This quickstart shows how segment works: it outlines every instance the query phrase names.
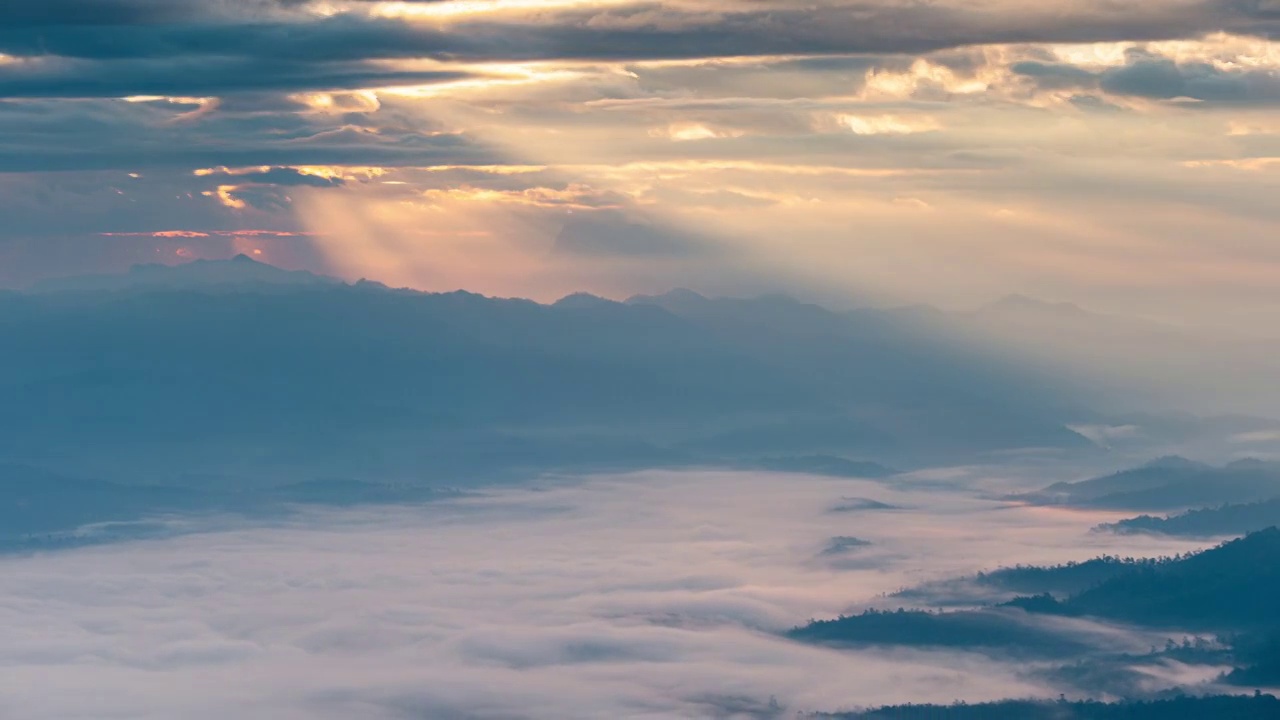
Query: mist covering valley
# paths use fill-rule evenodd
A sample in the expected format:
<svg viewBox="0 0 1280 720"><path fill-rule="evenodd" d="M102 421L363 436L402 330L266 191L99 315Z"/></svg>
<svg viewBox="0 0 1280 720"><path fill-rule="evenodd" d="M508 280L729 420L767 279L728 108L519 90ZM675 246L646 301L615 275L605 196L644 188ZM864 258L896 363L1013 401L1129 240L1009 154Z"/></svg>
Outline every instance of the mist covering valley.
<svg viewBox="0 0 1280 720"><path fill-rule="evenodd" d="M1023 325L973 332L973 314L873 309L837 312L782 296L712 299L686 290L619 301L579 294L549 305L460 293L432 294L286 271L242 257L53 282L1 296L0 415L0 514L1 712L7 717L533 718L1050 717L1273 717L1280 678L1280 512L1280 423L1258 415L1172 412L1162 403L1196 407L1158 377L1122 396L1064 366L1036 363L990 337ZM1069 311L1076 336L1091 331L1083 311ZM1047 305L1040 322L1047 332L1063 311ZM1017 299L1019 323L1041 306Z"/></svg>

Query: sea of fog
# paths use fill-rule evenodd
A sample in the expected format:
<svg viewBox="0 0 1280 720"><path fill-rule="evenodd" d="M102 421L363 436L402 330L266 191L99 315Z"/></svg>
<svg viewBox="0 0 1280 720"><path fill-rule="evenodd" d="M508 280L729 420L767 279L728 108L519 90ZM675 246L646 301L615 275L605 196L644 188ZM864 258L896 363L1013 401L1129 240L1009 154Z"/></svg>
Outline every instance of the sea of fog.
<svg viewBox="0 0 1280 720"><path fill-rule="evenodd" d="M749 472L650 472L572 480L549 480L416 506L307 511L264 526L229 520L193 534L0 559L0 717L39 720L108 719L273 720L707 718L792 717L795 712L894 703L1059 694L1026 674L1027 667L960 652L840 650L800 645L777 635L794 625L871 605L895 606L885 594L921 582L1003 565L1081 560L1103 553L1158 556L1203 547L1206 543L1089 533L1090 527L1119 515L1016 506L988 498L1004 482L1036 485L1034 478L1000 479L981 469L959 469L877 482ZM872 544L824 553L839 536L858 537ZM1116 635L1117 647L1146 647L1149 638ZM898 509L860 509L869 499Z"/></svg>

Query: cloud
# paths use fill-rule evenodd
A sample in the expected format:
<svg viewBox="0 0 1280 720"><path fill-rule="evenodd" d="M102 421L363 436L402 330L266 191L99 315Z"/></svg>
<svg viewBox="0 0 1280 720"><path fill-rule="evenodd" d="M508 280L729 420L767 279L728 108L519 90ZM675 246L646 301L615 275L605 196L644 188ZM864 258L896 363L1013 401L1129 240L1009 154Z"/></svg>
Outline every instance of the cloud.
<svg viewBox="0 0 1280 720"><path fill-rule="evenodd" d="M1014 64L1011 69L1015 74L1033 79L1043 89L1086 88L1096 85L1097 77L1094 73L1068 64L1033 61L1023 61Z"/></svg>
<svg viewBox="0 0 1280 720"><path fill-rule="evenodd" d="M81 717L335 719L689 717L747 717L774 697L790 712L896 701L934 701L1054 694L1054 689L1020 677L1022 668L971 655L906 651L842 651L794 644L774 633L812 617L827 617L902 585L998 563L1074 560L1104 551L1146 554L1188 549L1185 542L1086 533L1102 516L1033 508L1007 508L960 493L854 481L748 473L649 473L581 482L540 482L537 492L519 488L421 506L313 513L269 527L231 523L205 534L0 560L0 662L6 667L0 710L28 720ZM834 572L819 554L831 535L866 536L874 565ZM828 513L826 508L850 492L915 510ZM979 470L949 476L956 487L995 483Z"/></svg>
<svg viewBox="0 0 1280 720"><path fill-rule="evenodd" d="M52 0L48 2L30 3L19 0L4 0L0 5L0 26L8 28L40 28L73 25L88 26L104 26L141 23L153 23L187 19L200 14L200 4L183 0Z"/></svg>
<svg viewBox="0 0 1280 720"><path fill-rule="evenodd" d="M561 187L535 185L514 189L499 189L481 188L465 185L447 188L431 188L422 193L423 200L434 206L456 203L505 204L535 208L556 209L571 211L615 208L627 202L627 198L580 183L570 183Z"/></svg>
<svg viewBox="0 0 1280 720"><path fill-rule="evenodd" d="M375 124L365 113L314 113L296 104L292 112L267 112L235 107L206 109L199 99L181 98L143 98L133 103L99 99L69 102L56 100L0 101L0 173L113 169L135 171L157 168L193 169L222 166L231 167L345 165L366 166L434 165L456 163L496 163L500 158L467 136L440 127L426 118L393 118L389 111L384 125Z"/></svg>
<svg viewBox="0 0 1280 720"><path fill-rule="evenodd" d="M247 12L239 21L156 22L152 4L118 4L116 13L132 13L148 22L118 21L110 35L71 23L48 25L36 36L18 26L0 33L0 52L22 56L46 55L99 59L227 56L249 58L265 63L280 61L328 62L373 59L431 58L470 61L646 59L871 53L917 53L983 44L1041 42L1067 43L1188 38L1219 30L1261 35L1276 29L1280 13L1254 0L1206 0L1176 4L1140 5L1091 2L1052 7L1009 1L982 8L956 2L917 4L883 1L867 3L826 2L801 9L781 3L751 3L729 9L667 6L659 10L650 3L587 5L541 8L535 4L511 15L465 15L458 21L445 23L385 18L356 10L334 14L295 13L286 20L269 14Z"/></svg>
<svg viewBox="0 0 1280 720"><path fill-rule="evenodd" d="M157 25L234 18L278 18L297 17L312 0L50 0L38 3L30 3L19 0L0 0L0 28L28 28L37 31L61 27L109 27L133 25Z"/></svg>
<svg viewBox="0 0 1280 720"><path fill-rule="evenodd" d="M556 238L553 252L594 257L696 256L708 252L711 248L705 241L643 223L630 220L619 212L600 212L567 220Z"/></svg>
<svg viewBox="0 0 1280 720"><path fill-rule="evenodd" d="M203 96L275 90L290 92L352 90L370 87L417 86L463 79L472 75L458 70L398 70L357 62L331 62L320 64L283 60L265 64L249 58L178 57L165 59L126 59L95 62L80 60L52 59L29 60L0 66L0 98L81 98L145 96Z"/></svg>
<svg viewBox="0 0 1280 720"><path fill-rule="evenodd" d="M445 273L449 283L500 294L537 293L545 300L580 288L611 295L660 291L675 283L738 294L767 289L961 307L1023 286L1070 298L1087 292L1105 309L1218 318L1246 293L1272 293L1275 158L1280 152L1267 110L1274 106L1276 64L1270 42L1280 26L1275 4L1245 0L1190 0L1174 3L842 0L721 2L717 0L402 3L251 0L63 0L46 4L0 2L0 133L0 172L13 175L0 202L7 279L58 266L71 273L98 252L102 232L253 227L314 230L312 190L352 201L334 222L374 248L330 253L350 261L329 270L346 276L386 272L392 282L439 288L441 263L468 271ZM671 244L628 231L555 245L567 212L623 211L675 238L702 237L732 251L693 258ZM195 169L316 166L388 167L390 176L329 188L278 173L254 182L181 178ZM456 246L377 238L423 231L467 234ZM546 171L486 180L480 167L533 167ZM168 178L170 185L119 182L113 171ZM1231 237L1241 251L1212 251L1200 238ZM422 215L416 206L428 201L441 211ZM396 213L405 227L379 219Z"/></svg>
<svg viewBox="0 0 1280 720"><path fill-rule="evenodd" d="M1160 99L1186 98L1217 103L1280 103L1280 73L1274 68L1252 70L1246 69L1223 69L1206 62L1180 64L1166 58L1144 54L1134 54L1126 66L1104 72L1100 78L1100 86L1104 91L1114 94Z"/></svg>
<svg viewBox="0 0 1280 720"><path fill-rule="evenodd" d="M1030 79L1040 88L1048 90L1071 89L1098 89L1113 96L1166 100L1186 99L1225 105L1267 105L1280 102L1280 67L1221 66L1205 60L1181 62L1147 50L1129 49L1124 65L1093 71L1069 64L1026 61L1014 64L1011 69L1016 74Z"/></svg>
<svg viewBox="0 0 1280 720"><path fill-rule="evenodd" d="M235 171L225 168L196 171L197 176L213 180L232 181L242 184L258 184L280 186L332 187L344 184L344 177L305 171L291 167L273 167L249 169L242 171Z"/></svg>
<svg viewBox="0 0 1280 720"><path fill-rule="evenodd" d="M882 134L897 135L927 132L940 129L941 125L935 120L928 117L906 118L890 115L868 116L842 114L837 116L837 122L847 127L854 133L860 135L878 135Z"/></svg>

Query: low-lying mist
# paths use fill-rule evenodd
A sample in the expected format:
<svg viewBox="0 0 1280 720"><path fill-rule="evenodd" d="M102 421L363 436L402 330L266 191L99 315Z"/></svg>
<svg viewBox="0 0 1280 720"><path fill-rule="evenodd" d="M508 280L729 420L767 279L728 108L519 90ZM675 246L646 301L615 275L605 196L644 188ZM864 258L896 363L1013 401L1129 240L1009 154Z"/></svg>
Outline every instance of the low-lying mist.
<svg viewBox="0 0 1280 720"><path fill-rule="evenodd" d="M417 505L312 511L262 525L230 524L199 534L5 558L0 567L0 715L36 720L82 718L562 718L781 717L804 711L893 703L1054 696L1061 690L1028 674L1029 667L965 652L835 649L805 645L780 636L790 627L864 606L893 607L898 599L881 596L909 585L1013 563L1054 563L1107 553L1165 555L1205 546L1204 542L1087 532L1118 514L1028 507L982 499L966 488L1004 484L973 469L881 482L753 472L655 472L558 481ZM1152 638L1118 631L1111 641L1118 651L1145 649Z"/></svg>

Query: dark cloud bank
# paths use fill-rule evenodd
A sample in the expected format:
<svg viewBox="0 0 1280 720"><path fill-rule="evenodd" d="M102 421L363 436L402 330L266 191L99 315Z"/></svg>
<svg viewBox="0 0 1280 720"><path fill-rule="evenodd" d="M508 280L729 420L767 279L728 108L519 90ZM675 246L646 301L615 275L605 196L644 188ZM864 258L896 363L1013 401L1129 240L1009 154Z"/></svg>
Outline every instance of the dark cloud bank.
<svg viewBox="0 0 1280 720"><path fill-rule="evenodd" d="M1263 2L1217 1L1174 5L1074 5L1064 13L1014 5L986 10L963 5L882 3L869 5L825 4L801 10L782 6L685 16L674 10L662 10L663 23L655 23L651 7L549 12L532 21L469 20L443 27L347 12L326 18L304 15L299 7L269 12L260 4L220 3L210 12L187 5L66 3L64 7L36 11L18 3L0 9L0 52L30 60L0 67L0 97L67 97L208 92L213 94L264 89L338 89L358 86L426 83L446 77L432 72L390 72L361 65L368 60L431 58L443 61L580 60L633 60L756 55L911 54L990 43L1076 42L1193 38L1216 31L1268 36L1277 30L1280 12Z"/></svg>
<svg viewBox="0 0 1280 720"><path fill-rule="evenodd" d="M1240 105L1264 105L1280 102L1280 78L1273 69L1222 69L1205 62L1181 63L1143 51L1130 51L1125 65L1095 73L1071 65L1044 63L1031 61L1015 64L1012 69L1016 73L1030 78L1042 87L1052 89L1070 88L1099 89L1111 95L1166 100L1183 98L1217 104Z"/></svg>

